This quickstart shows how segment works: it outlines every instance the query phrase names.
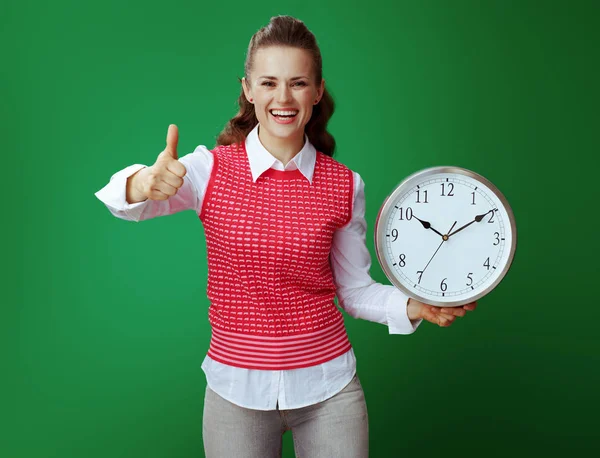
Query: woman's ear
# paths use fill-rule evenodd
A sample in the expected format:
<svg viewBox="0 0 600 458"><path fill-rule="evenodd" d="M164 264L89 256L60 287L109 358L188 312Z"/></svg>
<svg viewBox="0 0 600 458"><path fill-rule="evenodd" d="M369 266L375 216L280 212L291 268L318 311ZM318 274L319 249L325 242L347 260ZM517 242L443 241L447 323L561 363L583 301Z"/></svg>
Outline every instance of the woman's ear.
<svg viewBox="0 0 600 458"><path fill-rule="evenodd" d="M318 104L322 98L324 93L325 85L325 80L323 79L322 78L321 83L317 91L317 97L315 103L316 104Z"/></svg>
<svg viewBox="0 0 600 458"><path fill-rule="evenodd" d="M246 77L242 78L242 86L245 96L249 103L253 103L253 100L250 88L248 86L248 82L246 78L244 78Z"/></svg>

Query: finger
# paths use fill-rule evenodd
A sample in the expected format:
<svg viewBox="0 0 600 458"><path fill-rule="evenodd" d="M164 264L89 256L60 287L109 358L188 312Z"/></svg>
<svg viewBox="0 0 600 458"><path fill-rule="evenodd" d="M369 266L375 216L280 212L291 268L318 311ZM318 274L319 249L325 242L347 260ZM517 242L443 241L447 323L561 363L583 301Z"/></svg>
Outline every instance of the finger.
<svg viewBox="0 0 600 458"><path fill-rule="evenodd" d="M457 317L451 314L444 313L440 311L438 316L443 318L450 322L453 322L456 318Z"/></svg>
<svg viewBox="0 0 600 458"><path fill-rule="evenodd" d="M427 306L428 305L423 305L422 310L422 317L426 320L430 322L435 324L439 324L438 312L437 312L435 307Z"/></svg>
<svg viewBox="0 0 600 458"><path fill-rule="evenodd" d="M449 326L455 318L450 315L444 314L441 312L439 307L429 306L424 306L423 318L432 323L441 326Z"/></svg>
<svg viewBox="0 0 600 458"><path fill-rule="evenodd" d="M425 313L426 313L425 318L429 321L442 327L446 327L451 325L455 318L453 315L443 312L443 308L435 306L428 305L424 305Z"/></svg>
<svg viewBox="0 0 600 458"><path fill-rule="evenodd" d="M167 170L177 177L181 178L181 179L185 176L187 172L186 168L183 163L182 163L178 160L171 160L173 161L168 161L167 168Z"/></svg>
<svg viewBox="0 0 600 458"><path fill-rule="evenodd" d="M153 200L167 200L170 196L160 191L156 188L151 188L150 193L150 198Z"/></svg>
<svg viewBox="0 0 600 458"><path fill-rule="evenodd" d="M465 310L471 311L475 310L477 306L477 301L470 303L463 306Z"/></svg>
<svg viewBox="0 0 600 458"><path fill-rule="evenodd" d="M466 315L466 310L462 307L442 307L440 311L447 314L455 316L462 317Z"/></svg>
<svg viewBox="0 0 600 458"><path fill-rule="evenodd" d="M161 193L166 195L167 197L175 195L177 192L177 188L171 185L164 181L162 181L153 187L152 186L152 191L157 191Z"/></svg>
<svg viewBox="0 0 600 458"><path fill-rule="evenodd" d="M438 325L442 327L446 327L451 325L452 323L452 321L446 318L441 314L438 317Z"/></svg>
<svg viewBox="0 0 600 458"><path fill-rule="evenodd" d="M165 150L169 152L170 156L174 158L174 159L178 159L177 153L178 133L178 129L176 125L170 124L168 129L167 140L167 144Z"/></svg>
<svg viewBox="0 0 600 458"><path fill-rule="evenodd" d="M437 317L440 312L440 308L434 306L426 305L428 304L423 304L423 311L435 320L437 320Z"/></svg>
<svg viewBox="0 0 600 458"><path fill-rule="evenodd" d="M167 172L167 173L162 174L161 181L170 186L174 188L178 189L183 185L184 181L185 180L176 174ZM175 164L179 164L179 162L172 161L172 164L177 165ZM173 166L174 165L169 164L169 168Z"/></svg>

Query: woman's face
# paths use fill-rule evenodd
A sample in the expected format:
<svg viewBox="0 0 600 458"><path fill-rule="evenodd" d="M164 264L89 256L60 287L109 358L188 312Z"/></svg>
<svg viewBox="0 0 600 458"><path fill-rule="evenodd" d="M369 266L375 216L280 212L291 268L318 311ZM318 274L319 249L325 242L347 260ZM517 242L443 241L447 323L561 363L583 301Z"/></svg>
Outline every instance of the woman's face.
<svg viewBox="0 0 600 458"><path fill-rule="evenodd" d="M311 117L314 105L321 99L324 88L324 79L318 86L315 80L311 55L308 51L292 47L273 46L265 48L261 48L255 53L250 80L250 87L245 77L242 84L246 98L254 105L256 116L261 126L260 134L264 139L279 142L283 139L292 142L304 142L304 129Z"/></svg>

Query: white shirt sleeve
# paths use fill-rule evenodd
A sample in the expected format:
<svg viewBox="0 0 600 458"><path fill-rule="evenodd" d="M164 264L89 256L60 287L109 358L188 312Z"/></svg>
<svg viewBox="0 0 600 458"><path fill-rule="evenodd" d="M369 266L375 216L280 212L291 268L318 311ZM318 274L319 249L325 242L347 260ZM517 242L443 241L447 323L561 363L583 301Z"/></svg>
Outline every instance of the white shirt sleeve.
<svg viewBox="0 0 600 458"><path fill-rule="evenodd" d="M204 145L200 145L192 152L178 159L186 167L186 174L184 178L184 182L175 195L166 200L147 200L131 204L126 202L126 184L129 177L146 166L142 164L134 164L114 174L103 188L95 193L96 197L105 204L111 213L118 218L136 222L162 216L169 215L188 209L194 209L199 214L213 166L213 155Z"/></svg>
<svg viewBox="0 0 600 458"><path fill-rule="evenodd" d="M349 223L335 232L330 257L332 272L334 277L339 305L351 316L387 325L391 334L412 334L423 320L409 320L407 313L408 296L394 286L375 282L370 275L371 257L366 244L366 232L364 183L358 173L353 172L355 187L352 217Z"/></svg>

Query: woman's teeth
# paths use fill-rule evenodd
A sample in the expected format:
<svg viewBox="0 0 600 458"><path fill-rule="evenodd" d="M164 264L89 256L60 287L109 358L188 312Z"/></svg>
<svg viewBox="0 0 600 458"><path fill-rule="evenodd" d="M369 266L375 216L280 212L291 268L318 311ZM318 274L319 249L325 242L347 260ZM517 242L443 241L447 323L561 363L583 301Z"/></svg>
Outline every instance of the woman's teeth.
<svg viewBox="0 0 600 458"><path fill-rule="evenodd" d="M282 117L292 117L296 115L297 115L298 112L296 111L286 111L274 110L269 111L275 116Z"/></svg>

